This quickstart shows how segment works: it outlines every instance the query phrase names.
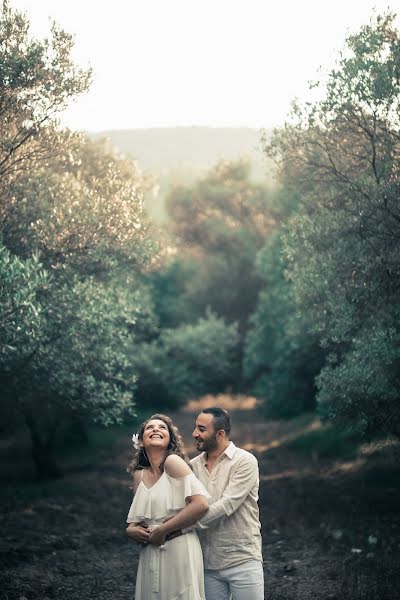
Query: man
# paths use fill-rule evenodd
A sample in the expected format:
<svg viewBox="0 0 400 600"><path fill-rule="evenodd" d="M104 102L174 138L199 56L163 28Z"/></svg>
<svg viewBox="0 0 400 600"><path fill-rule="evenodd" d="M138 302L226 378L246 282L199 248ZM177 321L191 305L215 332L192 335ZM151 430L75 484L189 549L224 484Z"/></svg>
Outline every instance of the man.
<svg viewBox="0 0 400 600"><path fill-rule="evenodd" d="M229 439L231 424L228 412L220 408L214 407L205 409L198 415L193 433L200 455L191 461L194 473L211 495L209 510L196 525L203 551L205 572L205 588L207 600L263 600L264 595L263 569L258 501L259 476L257 459L250 453L235 446Z"/></svg>

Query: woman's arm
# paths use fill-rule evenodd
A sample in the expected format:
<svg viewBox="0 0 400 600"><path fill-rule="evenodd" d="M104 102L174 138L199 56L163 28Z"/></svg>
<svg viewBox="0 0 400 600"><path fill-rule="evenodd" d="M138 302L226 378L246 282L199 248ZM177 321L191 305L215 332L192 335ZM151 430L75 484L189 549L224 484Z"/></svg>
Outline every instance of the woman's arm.
<svg viewBox="0 0 400 600"><path fill-rule="evenodd" d="M135 541L140 544L147 544L150 532L148 526L144 523L129 523L125 533ZM139 469L134 473L133 480L133 490L135 494L138 487L142 478L142 473Z"/></svg>
<svg viewBox="0 0 400 600"><path fill-rule="evenodd" d="M207 511L209 506L207 498L204 495L196 494L188 498L188 504L175 515L151 531L148 541L153 544L160 545L164 543L166 535L179 529L183 529L192 525L200 519ZM165 462L164 467L168 475L175 478L180 478L192 473L190 467L179 457L175 455L170 455Z"/></svg>
<svg viewBox="0 0 400 600"><path fill-rule="evenodd" d="M147 525L141 524L130 523L126 529L126 534L130 537L135 541L140 544L146 544L149 540L150 531Z"/></svg>

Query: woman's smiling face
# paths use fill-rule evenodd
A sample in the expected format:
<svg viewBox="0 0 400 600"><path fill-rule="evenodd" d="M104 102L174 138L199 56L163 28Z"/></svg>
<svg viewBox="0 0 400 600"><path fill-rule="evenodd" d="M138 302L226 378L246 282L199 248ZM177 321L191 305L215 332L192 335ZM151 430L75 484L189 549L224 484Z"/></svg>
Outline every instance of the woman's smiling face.
<svg viewBox="0 0 400 600"><path fill-rule="evenodd" d="M143 448L154 447L167 448L170 441L170 437L169 430L167 424L163 420L159 419L151 419L146 425L143 432Z"/></svg>

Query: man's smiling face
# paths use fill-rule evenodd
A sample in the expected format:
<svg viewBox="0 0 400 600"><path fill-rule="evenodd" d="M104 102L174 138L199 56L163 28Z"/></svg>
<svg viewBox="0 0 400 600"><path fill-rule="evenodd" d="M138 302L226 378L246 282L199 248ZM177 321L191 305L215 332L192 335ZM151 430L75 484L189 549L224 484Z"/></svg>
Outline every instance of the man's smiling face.
<svg viewBox="0 0 400 600"><path fill-rule="evenodd" d="M200 413L196 420L196 425L192 435L196 440L197 450L200 452L209 452L215 450L217 447L217 433L214 429L214 417L212 414L204 413Z"/></svg>

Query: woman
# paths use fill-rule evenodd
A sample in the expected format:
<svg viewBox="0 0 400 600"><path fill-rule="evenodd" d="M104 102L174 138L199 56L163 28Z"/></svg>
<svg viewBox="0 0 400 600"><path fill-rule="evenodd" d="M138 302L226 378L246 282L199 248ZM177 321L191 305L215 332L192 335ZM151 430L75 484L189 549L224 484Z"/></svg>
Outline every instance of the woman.
<svg viewBox="0 0 400 600"><path fill-rule="evenodd" d="M127 519L128 525L127 534L142 546L137 573L135 600L175 600L205 600L204 587L203 559L199 541L195 530L182 531L194 524L208 509L208 493L192 472L183 453L183 444L181 436L169 417L156 413L140 426L136 441L137 453L130 467L133 477L134 498Z"/></svg>

